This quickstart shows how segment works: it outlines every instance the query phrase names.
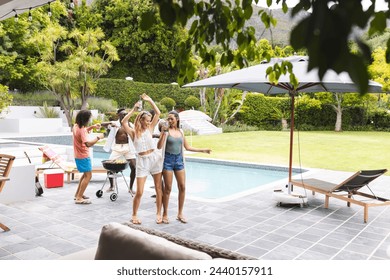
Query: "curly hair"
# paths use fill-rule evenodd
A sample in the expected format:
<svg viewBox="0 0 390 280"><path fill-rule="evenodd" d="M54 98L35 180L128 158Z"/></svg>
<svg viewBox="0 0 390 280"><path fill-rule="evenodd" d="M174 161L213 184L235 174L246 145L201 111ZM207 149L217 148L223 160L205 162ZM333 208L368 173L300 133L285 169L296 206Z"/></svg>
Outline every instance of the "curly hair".
<svg viewBox="0 0 390 280"><path fill-rule="evenodd" d="M76 124L81 128L82 127L88 126L87 125L89 122L92 115L91 111L87 110L80 110L76 116L76 121L75 119Z"/></svg>

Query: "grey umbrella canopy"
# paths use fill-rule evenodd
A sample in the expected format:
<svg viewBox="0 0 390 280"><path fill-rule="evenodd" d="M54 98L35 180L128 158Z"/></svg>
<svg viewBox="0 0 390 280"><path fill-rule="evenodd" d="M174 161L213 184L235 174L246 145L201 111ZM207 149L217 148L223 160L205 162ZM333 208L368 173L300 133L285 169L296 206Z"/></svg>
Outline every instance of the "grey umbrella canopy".
<svg viewBox="0 0 390 280"><path fill-rule="evenodd" d="M208 78L184 85L183 87L200 87L223 88L233 88L247 91L263 93L268 95L288 93L291 97L290 143L289 172L288 183L291 187L293 148L294 118L294 98L298 92L335 92L339 93L356 92L359 90L347 73L343 72L339 74L333 71L327 71L321 81L317 70L307 71L308 67L308 57L304 56L293 56L286 58L273 58L268 62L264 62L258 65L253 66ZM293 67L293 72L300 83L296 89L291 85L289 75L284 75L280 76L278 83L274 84L270 83L266 74L267 68L281 62L286 60L292 63ZM373 93L378 93L382 92L382 85L371 80L369 83L368 92Z"/></svg>

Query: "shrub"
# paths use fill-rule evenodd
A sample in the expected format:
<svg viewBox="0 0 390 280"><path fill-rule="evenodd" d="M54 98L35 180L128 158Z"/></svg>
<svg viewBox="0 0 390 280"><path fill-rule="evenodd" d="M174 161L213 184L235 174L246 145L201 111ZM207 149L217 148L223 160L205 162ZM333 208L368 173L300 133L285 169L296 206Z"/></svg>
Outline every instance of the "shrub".
<svg viewBox="0 0 390 280"><path fill-rule="evenodd" d="M259 128L255 126L250 126L245 124L237 123L233 125L221 125L221 126L223 133L239 132L252 131L258 131L259 129Z"/></svg>
<svg viewBox="0 0 390 280"><path fill-rule="evenodd" d="M188 96L185 100L185 105L186 109L197 109L201 106L201 102L200 102L199 98L198 98L194 96Z"/></svg>
<svg viewBox="0 0 390 280"><path fill-rule="evenodd" d="M43 102L43 107L39 107L39 113L36 114L36 117L39 118L59 118L59 113L52 107L50 107L48 106L46 101Z"/></svg>
<svg viewBox="0 0 390 280"><path fill-rule="evenodd" d="M89 110L97 110L100 112L105 114L106 113L114 111L118 108L118 105L116 101L111 99L102 98L96 97L89 97L88 100Z"/></svg>
<svg viewBox="0 0 390 280"><path fill-rule="evenodd" d="M6 108L11 105L13 97L8 93L8 89L6 86L0 85L0 114L4 108Z"/></svg>
<svg viewBox="0 0 390 280"><path fill-rule="evenodd" d="M166 110L171 111L169 110L173 110L176 105L176 103L174 99L169 97L165 97L161 99L159 103L164 106L165 106Z"/></svg>
<svg viewBox="0 0 390 280"><path fill-rule="evenodd" d="M25 94L19 93L12 93L13 99L12 105L15 106L42 106L43 103L46 102L48 106L58 106L58 102L56 98L52 93L45 91L44 92L26 93Z"/></svg>

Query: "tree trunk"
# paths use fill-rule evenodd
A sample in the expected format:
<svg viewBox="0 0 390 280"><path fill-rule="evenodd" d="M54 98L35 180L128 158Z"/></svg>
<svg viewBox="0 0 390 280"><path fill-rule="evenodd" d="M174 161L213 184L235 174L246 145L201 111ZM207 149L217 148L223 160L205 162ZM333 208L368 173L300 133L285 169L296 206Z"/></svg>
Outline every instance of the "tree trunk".
<svg viewBox="0 0 390 280"><path fill-rule="evenodd" d="M335 130L337 132L341 132L342 130L342 111L340 107L339 110L336 111L337 115L336 117Z"/></svg>
<svg viewBox="0 0 390 280"><path fill-rule="evenodd" d="M217 108L216 108L212 122L215 123L216 119L218 115L219 110L222 102L222 100L224 96L224 89L222 88L220 88L215 91L219 93L217 94L216 95L217 100L215 101L219 102L217 104Z"/></svg>
<svg viewBox="0 0 390 280"><path fill-rule="evenodd" d="M284 118L282 118L281 121L282 126L282 130L284 131L288 130L288 123L286 119Z"/></svg>
<svg viewBox="0 0 390 280"><path fill-rule="evenodd" d="M341 106L342 99L339 93L335 93L335 97L337 102L337 106L333 106L333 107L336 112L336 116L335 131L337 132L341 132L342 130L342 110L343 110Z"/></svg>
<svg viewBox="0 0 390 280"><path fill-rule="evenodd" d="M247 94L249 92L245 91L244 91L242 95L241 102L240 104L233 113L230 117L228 117L226 121L221 124L225 124L229 121L234 118L234 117L240 110L243 105L244 102Z"/></svg>
<svg viewBox="0 0 390 280"><path fill-rule="evenodd" d="M200 100L201 106L204 112L205 110L206 112L206 88L202 88L199 93L200 96Z"/></svg>

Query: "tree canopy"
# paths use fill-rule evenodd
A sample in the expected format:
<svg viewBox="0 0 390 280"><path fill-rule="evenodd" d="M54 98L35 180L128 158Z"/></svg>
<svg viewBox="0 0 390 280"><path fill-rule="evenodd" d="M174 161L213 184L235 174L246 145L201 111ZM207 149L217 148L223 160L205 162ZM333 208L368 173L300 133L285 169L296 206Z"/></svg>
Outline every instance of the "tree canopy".
<svg viewBox="0 0 390 280"><path fill-rule="evenodd" d="M300 20L291 32L290 39L292 47L297 50L306 49L310 60L309 69L318 68L322 77L328 69L332 69L339 73L343 71L348 72L352 79L358 86L362 94L367 91L369 78L367 66L371 58L371 48L354 34L354 30L368 28L370 35L384 33L390 14L390 0L384 0L389 6L388 11L375 11L375 0L371 0L371 5L365 10L362 5L362 1L352 0L333 1L329 0L300 0L292 9L292 17L296 16L301 11L312 11L308 16ZM215 63L215 53L206 46L214 42L223 47L221 65L227 65L234 61L238 66L243 67L248 63L246 57L251 54L250 43L256 41L253 26L245 26L246 22L253 13L252 2L259 3L259 0L237 0L233 1L215 0L210 1L202 0L180 0L176 1L158 0L152 0L158 5L161 18L164 23L170 26L176 24L187 25L189 19L194 19L190 27L188 39L180 45L177 57L175 62L179 68L180 82L190 81L196 71L191 63L190 55L192 48L200 55L206 65ZM148 29L156 20L156 14L146 13L142 17L142 26ZM260 10L259 15L265 26L270 26L273 18L264 10ZM282 3L283 11L288 12L287 0L267 0L268 7L275 3ZM390 64L390 38L387 42L386 62ZM349 46L351 40L356 42L358 46L358 52L352 52ZM231 41L235 41L238 47L238 52L233 52L230 47Z"/></svg>

